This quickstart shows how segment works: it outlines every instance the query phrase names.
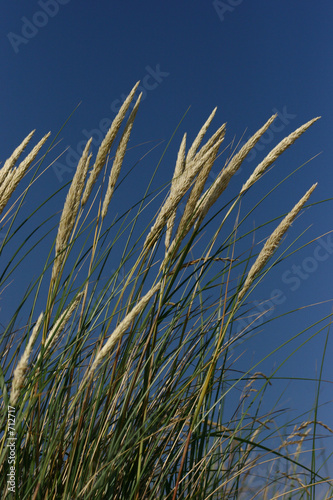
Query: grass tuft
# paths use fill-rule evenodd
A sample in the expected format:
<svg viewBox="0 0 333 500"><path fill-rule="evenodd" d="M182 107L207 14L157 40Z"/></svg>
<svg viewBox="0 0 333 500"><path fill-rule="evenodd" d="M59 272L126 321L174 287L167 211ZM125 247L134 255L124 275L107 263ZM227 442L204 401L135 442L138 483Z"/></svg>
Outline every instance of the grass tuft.
<svg viewBox="0 0 333 500"><path fill-rule="evenodd" d="M267 170L318 118L309 121L280 142L257 166L237 194L228 196L229 183L253 148L277 116L273 115L245 144L219 167L226 130L224 123L206 138L216 112L215 108L188 148L188 135L183 135L168 192L157 211L151 211L164 190L151 191L151 181L141 202L130 204L124 214L117 210L117 196L129 142L141 100L140 94L126 119L139 82L132 89L103 140L89 173L91 139L87 142L65 198L61 217L44 215L52 196L27 215L28 203L22 215L22 204L15 203L1 219L8 232L2 244L0 288L4 301L14 279L29 275L29 284L9 307L10 317L2 319L0 379L1 399L0 482L3 499L112 499L126 500L225 499L332 498L333 492L326 455L322 454L322 431L327 439L333 430L319 419L319 396L326 345L324 350L314 407L296 417L284 409L276 389L284 363L265 374L259 366L280 349L290 348L288 358L310 340L304 331L290 334L290 339L251 364L248 356L239 359L249 340L258 333L254 318L244 329L237 328L241 319L251 313L251 295L256 284L270 274L269 262L295 218L305 206L317 184L313 185L267 238L256 258L243 242L253 233L245 224L253 209L260 210L264 199L254 200L254 208L242 214L242 199ZM50 135L46 134L16 168L16 164L34 135L32 131L0 169L0 208L2 212ZM310 338L330 329L331 317L308 327L317 330ZM25 230L40 212L43 220L27 235ZM29 270L30 253L39 265L37 274ZM213 167L220 170L211 186L206 185ZM115 151L110 170L108 165L113 146ZM285 251L273 265L286 259ZM95 187L102 169L104 179ZM51 220L60 221L50 229ZM31 181L24 193L29 194ZM115 209L109 210L111 199Z"/></svg>

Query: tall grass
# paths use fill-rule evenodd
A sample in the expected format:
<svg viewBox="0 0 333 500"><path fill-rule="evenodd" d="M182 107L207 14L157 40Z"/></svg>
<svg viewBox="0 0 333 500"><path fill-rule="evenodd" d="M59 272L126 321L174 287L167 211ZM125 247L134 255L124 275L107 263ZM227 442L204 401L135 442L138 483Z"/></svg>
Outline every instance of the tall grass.
<svg viewBox="0 0 333 500"><path fill-rule="evenodd" d="M290 212L281 218L256 255L244 252L242 232L249 214L241 215L241 202L276 159L318 119L308 121L274 147L245 180L239 194L228 199L226 192L230 181L277 115L273 115L239 150L228 157L212 185L208 185L209 171L221 163L226 128L223 124L207 139L207 131L217 110L213 111L191 145L183 135L170 184L156 193L149 185L140 203L128 206L126 213L119 214L113 199L141 96L128 113L137 88L137 83L121 108L92 163L91 140L87 142L66 196L61 215L57 214L57 234L48 228L49 217L44 216L48 199L21 221L23 204L47 155L34 165L34 177L12 206L8 202L49 136L45 136L19 165L15 166L33 136L31 132L0 169L2 228L0 293L5 293L12 280L29 271L24 264L52 235L56 236L44 263L40 258L39 276L32 276L27 289L18 296L11 319L5 324L1 336L1 498L36 499L253 499L333 497L333 488L324 468L326 460L318 461L321 430L328 435L331 429L318 420L319 396L311 413L286 421L272 403L272 386L279 369L263 374L258 363L240 372L235 369L237 347L242 341L242 350L256 326L238 329L239 320L251 309L251 292L277 262L274 255L286 231L307 203L316 185L309 186L301 200L290 200ZM6 246L41 212L45 219L19 244L13 254L6 253ZM330 318L324 318L317 330L329 329ZM156 214L150 208L165 196ZM10 461L10 446L14 441L15 461ZM318 397L322 373L318 377Z"/></svg>

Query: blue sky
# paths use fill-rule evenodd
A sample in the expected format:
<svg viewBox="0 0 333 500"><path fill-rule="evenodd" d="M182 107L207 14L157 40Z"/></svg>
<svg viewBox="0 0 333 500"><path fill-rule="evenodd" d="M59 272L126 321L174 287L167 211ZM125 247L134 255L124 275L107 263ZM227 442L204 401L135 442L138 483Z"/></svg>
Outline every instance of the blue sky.
<svg viewBox="0 0 333 500"><path fill-rule="evenodd" d="M315 203L332 197L333 109L332 91L333 3L328 0L316 4L309 0L269 2L262 0L251 2L245 0L162 2L122 2L62 0L18 1L3 6L0 22L0 38L2 69L0 106L1 160L5 160L24 137L35 127L37 139L50 130L54 136L77 105L81 104L60 134L62 140L53 153L53 159L66 148L71 147L42 178L33 192L36 205L45 197L68 182L73 175L76 155L81 143L92 134L97 142L103 128L113 119L121 101L137 80L141 80L143 99L135 124L131 145L138 146L129 152L125 170L153 146L157 146L128 181L125 199L118 201L124 206L144 193L145 186L168 140L187 109L191 106L161 166L156 187L170 180L179 143L184 132L192 139L214 107L219 106L211 130L227 121L226 143L254 133L275 111L279 114L274 132L266 136L266 144L260 144L229 187L235 193L259 161L285 136L315 116L323 117L277 161L275 167L254 188L251 196L261 197L296 168L314 158L275 191L259 212L255 212L248 222L249 227L288 212L314 182L319 184L310 201ZM258 303L269 298L274 290L280 290L280 300L273 315L279 315L300 306L327 301L260 327L262 332L248 344L250 358L263 355L307 326L330 313L332 308L333 242L326 233L332 230L332 201L327 201L306 211L294 224L286 239L284 248L309 227L307 232L291 250L323 235L319 243L314 241L273 270L269 280L258 287L250 298ZM307 344L285 367L286 376L315 377L319 369L326 331ZM314 385L294 382L283 403L295 410L309 406L314 396ZM261 369L268 372L290 352L290 345L274 358L265 361ZM332 385L327 383L322 388L321 403L332 401ZM322 418L333 428L330 405L323 407ZM274 224L256 232L256 242L267 236ZM328 356L324 372L324 379L332 380L333 373ZM60 209L64 195L64 191L51 204L55 212ZM251 204L244 199L243 213Z"/></svg>

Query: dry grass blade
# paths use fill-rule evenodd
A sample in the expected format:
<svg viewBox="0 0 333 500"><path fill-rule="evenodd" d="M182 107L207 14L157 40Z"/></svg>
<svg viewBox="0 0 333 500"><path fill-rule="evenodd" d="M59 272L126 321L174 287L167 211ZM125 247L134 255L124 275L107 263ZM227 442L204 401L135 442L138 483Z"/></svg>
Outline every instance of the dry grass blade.
<svg viewBox="0 0 333 500"><path fill-rule="evenodd" d="M34 327L24 352L17 366L14 371L11 394L10 399L10 404L15 406L24 383L26 373L28 369L29 361L33 346L38 334L43 318L43 313L41 313Z"/></svg>
<svg viewBox="0 0 333 500"><path fill-rule="evenodd" d="M216 262L234 262L238 260L239 259L233 259L228 257L222 258L215 258L211 257L207 258L202 257L202 258L192 260L185 263L181 265L181 269L187 268L201 262L213 261ZM176 270L172 270L168 272L168 275L171 275L175 274Z"/></svg>
<svg viewBox="0 0 333 500"><path fill-rule="evenodd" d="M141 99L142 95L141 92L138 98L127 122L122 136L119 143L111 170L106 194L104 200L102 210L102 220L106 216L107 210L113 194L114 188L120 173L121 168L124 158L127 146L130 136L131 132Z"/></svg>
<svg viewBox="0 0 333 500"><path fill-rule="evenodd" d="M315 122L320 119L320 116L309 121L297 129L292 133L281 141L265 158L256 168L252 174L242 188L240 194L242 194L254 184L263 174L270 165L290 146Z"/></svg>
<svg viewBox="0 0 333 500"><path fill-rule="evenodd" d="M250 270L242 288L238 296L237 303L238 304L244 296L257 276L263 268L278 246L283 236L290 226L295 218L309 198L317 185L318 184L314 184L288 214L281 222L268 239Z"/></svg>
<svg viewBox="0 0 333 500"><path fill-rule="evenodd" d="M113 121L110 128L100 146L97 154L96 159L88 180L82 199L82 206L86 203L88 199L94 184L99 174L105 163L107 157L121 125L124 119L131 102L137 89L139 82L137 82L128 96L121 107L117 115Z"/></svg>

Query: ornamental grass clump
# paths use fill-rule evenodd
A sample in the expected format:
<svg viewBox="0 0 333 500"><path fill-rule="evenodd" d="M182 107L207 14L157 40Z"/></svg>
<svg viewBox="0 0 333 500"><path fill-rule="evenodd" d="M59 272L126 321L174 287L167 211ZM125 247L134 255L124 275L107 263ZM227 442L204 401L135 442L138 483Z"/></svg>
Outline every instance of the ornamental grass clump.
<svg viewBox="0 0 333 500"><path fill-rule="evenodd" d="M37 499L118 499L135 500L295 498L332 498L333 487L324 467L320 429L329 437L333 430L319 419L319 400L324 352L313 406L296 417L280 412L275 387L282 371L274 365L275 348L258 361L245 360L240 371L239 359L249 339L258 332L254 321L244 329L236 328L243 315L248 313L255 288L286 255L275 256L283 238L309 201L316 185L309 186L300 201L293 199L292 208L266 237L255 257L245 246L245 228L252 211L244 212L241 200L251 198L252 187L287 148L319 119L312 119L285 138L250 172L241 172L245 178L239 192L228 195L230 184L246 158L277 116L273 115L240 149L224 160L222 147L226 142L226 124L220 125L207 137L216 113L216 107L191 142L187 133L183 134L168 188L153 189L157 168L142 199L121 213L117 204L118 196L124 201L121 182L126 176L128 144L135 130L141 96L136 97L138 82L128 95L94 157L91 138L87 142L71 182L29 213L29 191L47 157L48 150L37 160L50 134L45 135L18 166L14 166L34 137L32 131L0 169L0 193L1 223L6 235L1 244L0 292L5 302L7 288L16 287L17 304L11 304L10 317L2 318L0 383L1 397L0 478L2 498ZM57 225L50 230L44 214L54 196L63 196L63 209L50 217ZM21 195L3 212L28 170L34 175ZM27 238L23 231L40 211L45 219ZM37 274L24 267L31 254L40 266ZM10 470L9 445L15 440L15 468ZM260 369L260 365L271 356L274 367L269 374ZM290 339L281 348L298 338L306 345L305 333L290 332ZM318 333L331 325L329 316L318 327ZM30 280L26 290L19 283L24 273ZM212 185L207 186L211 171L218 172ZM15 426L8 424L8 414L15 415ZM6 480L10 472L15 478L14 487ZM259 211L264 200L255 200L254 207ZM13 248L14 243L22 232L22 242ZM43 254L52 234L49 251ZM274 189L284 190L281 182ZM273 217L280 217L278 206ZM264 334L269 337L267 322Z"/></svg>

